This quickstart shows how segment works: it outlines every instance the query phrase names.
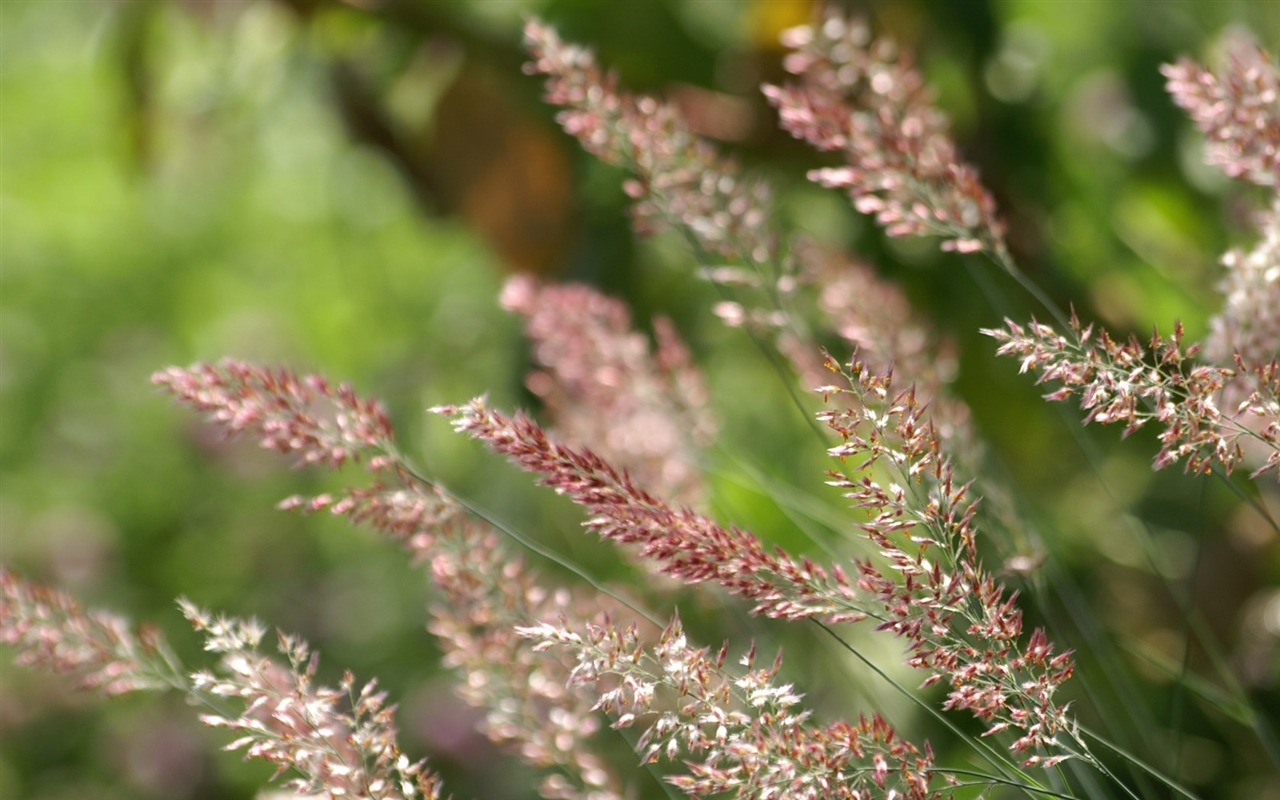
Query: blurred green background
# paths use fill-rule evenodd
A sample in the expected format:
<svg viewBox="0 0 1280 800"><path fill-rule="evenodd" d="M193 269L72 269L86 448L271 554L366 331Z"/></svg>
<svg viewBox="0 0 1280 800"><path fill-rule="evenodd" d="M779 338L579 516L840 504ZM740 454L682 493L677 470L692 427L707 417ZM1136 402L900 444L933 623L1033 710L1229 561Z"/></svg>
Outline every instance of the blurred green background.
<svg viewBox="0 0 1280 800"><path fill-rule="evenodd" d="M1183 652L1184 622L1142 554L1147 535L1177 591L1194 600L1261 709L1277 714L1280 554L1276 536L1223 483L1150 472L1153 437L1085 431L1099 455L1087 463L1071 429L976 329L1037 311L1020 290L985 266L938 252L934 242L887 241L840 197L804 183L804 170L823 161L778 132L756 86L781 77L776 33L814 14L802 0L365 2L4 0L0 5L0 561L135 619L157 621L194 661L199 647L172 606L176 595L305 635L323 652L331 679L343 666L379 679L400 700L404 747L443 769L457 797L528 798L532 778L474 733L475 714L455 700L423 625L424 582L394 548L331 520L275 512L279 498L336 484L336 477L295 470L246 443L228 443L156 392L147 377L162 366L232 356L324 372L388 403L407 451L463 494L594 570L611 570L608 551L580 541L577 513L423 412L488 391L502 408L533 401L520 387L528 361L518 327L494 302L504 275L518 271L589 282L626 298L639 316L671 314L707 367L724 430L713 461L714 512L789 547L802 547L773 496L791 485L838 509L819 484L823 460L765 358L706 314L711 294L678 243L638 243L628 230L620 172L596 164L556 128L537 81L522 74L521 20L534 13L598 51L630 87L670 95L743 161L777 181L787 224L848 246L902 284L923 313L960 345L963 391L1007 472L1102 628L1171 663L1201 664L1204 654ZM1217 306L1218 255L1250 241L1249 214L1262 200L1203 166L1198 135L1166 97L1158 66L1183 54L1211 58L1218 33L1239 26L1263 43L1280 43L1280 4L1273 0L900 2L850 4L917 54L962 147L999 198L1019 263L1055 298L1125 334L1182 319L1194 339ZM217 751L223 738L201 728L180 698L137 696L107 703L0 662L0 798L249 798L262 788L271 769ZM1124 656L1142 682L1143 751L1160 753L1209 798L1280 798L1257 740L1180 691L1140 657ZM876 689L845 690L834 649L811 638L796 643L832 658L793 660L841 714L856 715L865 699L910 714ZM756 488L728 478L740 457L773 470Z"/></svg>

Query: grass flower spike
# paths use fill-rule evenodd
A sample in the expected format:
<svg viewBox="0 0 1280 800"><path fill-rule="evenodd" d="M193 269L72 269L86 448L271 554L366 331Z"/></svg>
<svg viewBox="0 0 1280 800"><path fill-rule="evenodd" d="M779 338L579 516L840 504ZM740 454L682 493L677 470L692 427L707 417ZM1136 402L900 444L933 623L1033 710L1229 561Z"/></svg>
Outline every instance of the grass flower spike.
<svg viewBox="0 0 1280 800"><path fill-rule="evenodd" d="M1167 80L1167 88L1176 103L1186 111L1207 136L1206 159L1233 178L1267 187L1280 188L1280 72L1271 55L1250 41L1238 36L1227 41L1225 64L1216 73L1187 58L1161 68Z"/></svg>
<svg viewBox="0 0 1280 800"><path fill-rule="evenodd" d="M1185 59L1163 68L1168 93L1207 137L1206 159L1266 202L1256 234L1221 258L1223 302L1198 338L1177 322L1149 335L1110 332L1064 311L1070 279L1036 286L1013 253L1036 254L1036 275L1067 249L1033 230L1012 249L993 195L966 162L909 51L834 10L796 28L787 3L750 3L781 52L723 33L702 78L655 72L650 78L720 81L717 89L678 87L674 101L629 91L593 54L535 18L523 23L526 81L476 72L506 16L469 28L466 10L404 14L372 2L279 18L243 15L255 43L269 26L326 24L325 44L296 66L333 58L333 86L352 136L388 154L423 207L491 229L517 227L539 241L537 274L508 274L496 302L522 325L528 359L514 328L475 319L472 281L424 283L442 357L371 364L407 384L456 364L499 373L424 411L561 496L513 485L493 458L447 462L397 434L385 405L325 376L231 358L160 369L151 382L226 436L249 440L303 469L324 469L322 488L281 488L276 509L368 527L379 539L317 547L282 569L242 527L219 578L248 563L262 579L231 602L304 597L294 620L312 643L383 680L323 673L316 647L247 616L214 614L183 598L178 607L205 644L188 668L158 628L85 607L70 595L17 574L59 570L78 582L82 540L105 553L89 579L138 575L134 561L203 578L206 541L180 537L240 525L191 472L186 499L145 511L149 537L124 538L136 496L104 511L52 481L7 484L0 519L31 526L0 567L0 642L18 662L104 696L172 690L197 707L200 723L228 731L226 749L274 766L283 798L441 800L444 780L465 795L547 800L651 800L660 797L754 800L1234 800L1279 792L1280 741L1263 709L1275 685L1274 486L1257 478L1280 473L1280 70L1262 49L1236 38L1215 70ZM596 158L624 171L634 231L683 243L685 262L655 298L674 316L638 319L628 301L553 275L579 277L613 265L585 263L633 242L615 226L545 232L527 203L505 197L508 182L559 208L568 193L567 139L508 99L540 88L565 132ZM1153 435L1154 466L1186 469L1110 483L1130 459L1097 457L1068 410L1062 428L1034 429L983 373L1009 356L1056 400L1078 402L1084 421ZM992 38L986 89L1019 121L1057 107L1066 83L1092 104L1102 82L1043 80L1028 67L1039 11L1019 9L1026 27ZM353 191L270 220L273 227L332 213L394 243L443 232L397 225L400 201L370 203L387 176L345 156L327 161ZM58 467L107 450L80 416L97 407L56 390L39 417L58 421L48 442L0 436L2 452L30 451ZM1139 245L1166 211L1162 185L1133 194L1115 232L1140 257L1169 251ZM719 127L679 99L714 97L718 108L756 109L822 155L761 132L744 112ZM686 345L679 330L701 331L678 294L697 277L718 295L705 310L729 327ZM29 781L25 741L0 755L0 785L51 798L73 790ZM0 346L0 390L24 376L43 343ZM402 733L386 688L406 679L428 685ZM431 23L431 42L365 37L386 14L405 26ZM814 159L793 185L752 164L772 155ZM948 255L871 235L869 245L854 209L895 237L936 237ZM773 86L735 86L768 51L783 53ZM24 722L27 697L0 691L0 733ZM679 8L683 36L721 19L722 10ZM148 572L125 595L142 605L168 574ZM545 529L570 510L592 541ZM365 42L393 43L383 66L365 71ZM471 711L437 707L441 674ZM358 557L354 547L395 546L390 566ZM195 774L181 800L223 788ZM376 569L377 593L353 603L351 592ZM532 409L504 411L493 394L523 397ZM399 641L404 600L422 614ZM457 165L443 158L482 121ZM928 260L994 270L929 272ZM716 360L728 340L759 349ZM310 136L306 150L329 153L331 136ZM452 395L451 373L422 393ZM758 402L785 397L792 420ZM1088 221L1069 203L1052 220ZM186 283L162 297L191 305ZM1144 94L1125 126L1147 120ZM699 132L744 133L718 145ZM880 250L907 269L866 260ZM244 194L275 198L273 182ZM520 58L514 29L503 47ZM992 312L1007 300L1029 310ZM304 571L325 562L326 580Z"/></svg>
<svg viewBox="0 0 1280 800"><path fill-rule="evenodd" d="M29 582L10 572L0 570L0 641L17 648L20 663L78 675L81 686L111 695L144 690L175 689L206 710L200 718L207 725L239 734L225 749L244 750L246 758L267 760L290 777L285 786L297 795L310 794L378 800L439 800L442 789L441 780L420 761L412 763L398 748L393 708L372 681L359 687L348 671L337 689L315 684L318 658L302 640L282 633L277 639L284 663L258 652L265 630L257 621L210 615L184 600L179 605L195 629L206 634L206 650L220 655L219 667L187 673L156 629L147 626L134 634L120 617L100 611L89 611L65 593Z"/></svg>
<svg viewBox="0 0 1280 800"><path fill-rule="evenodd" d="M599 707L612 716L615 728L642 728L637 747L646 762L683 761L691 774L669 777L669 782L693 798L728 793L741 799L864 800L881 797L908 800L942 800L946 781L934 770L931 753L901 739L882 717L816 727L809 722L810 713L799 706L802 697L788 684L777 683L781 658L766 667L757 667L754 648L741 660L741 671L727 668L728 646L715 653L690 645L678 618L665 629L656 646L644 648L634 629L605 624L574 630L562 624L548 624L520 629L540 651L556 647L573 653L577 661L571 681L591 687L600 694Z"/></svg>
<svg viewBox="0 0 1280 800"><path fill-rule="evenodd" d="M1004 227L996 215L994 200L981 184L974 169L961 161L947 131L947 119L935 108L923 80L908 58L887 38L873 39L867 24L832 13L819 25L798 27L784 34L784 44L793 50L783 64L797 79L797 83L764 87L769 101L776 107L784 130L822 150L842 153L845 165L812 171L809 178L825 186L847 190L858 211L873 215L890 236L941 235L944 249L965 252L984 250L996 255L1005 253Z"/></svg>

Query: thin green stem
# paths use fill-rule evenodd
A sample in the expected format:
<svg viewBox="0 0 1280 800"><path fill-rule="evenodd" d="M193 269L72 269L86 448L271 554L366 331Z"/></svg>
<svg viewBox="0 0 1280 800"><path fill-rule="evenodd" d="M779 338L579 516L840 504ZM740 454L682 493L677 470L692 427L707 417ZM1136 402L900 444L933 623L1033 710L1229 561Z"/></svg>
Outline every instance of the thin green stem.
<svg viewBox="0 0 1280 800"><path fill-rule="evenodd" d="M1161 771L1139 758L1134 754L1081 724L1079 729L1083 735L1089 738L1118 755L1153 778L1188 800L1201 800L1198 796L1178 782ZM1101 767L1109 776L1114 777L1106 768Z"/></svg>
<svg viewBox="0 0 1280 800"><path fill-rule="evenodd" d="M996 785L1002 785L1020 789L1025 792L1058 800L1081 800L1077 795L1057 791L1047 788L1010 780L1000 776L973 770L940 768L933 770L940 774L945 774L974 777L980 780L956 783L956 787L961 788L973 786Z"/></svg>

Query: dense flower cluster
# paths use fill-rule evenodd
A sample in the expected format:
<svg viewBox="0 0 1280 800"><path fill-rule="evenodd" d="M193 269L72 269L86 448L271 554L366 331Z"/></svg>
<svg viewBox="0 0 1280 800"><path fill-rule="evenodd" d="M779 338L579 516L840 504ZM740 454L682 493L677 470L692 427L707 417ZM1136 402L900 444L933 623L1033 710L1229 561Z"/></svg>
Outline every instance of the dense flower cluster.
<svg viewBox="0 0 1280 800"><path fill-rule="evenodd" d="M151 626L134 631L122 617L102 611L87 611L70 595L51 588L27 582L11 572L0 568L0 641L15 648L21 664L76 676L80 686L109 695L122 694L140 690L165 688L182 677L161 634Z"/></svg>
<svg viewBox="0 0 1280 800"><path fill-rule="evenodd" d="M905 741L878 715L854 724L839 722L818 728L807 722L811 712L799 708L802 697L790 684L777 684L781 658L766 667L756 667L754 647L741 661L743 671L726 669L727 645L715 654L689 644L678 618L666 628L656 646L645 649L633 628L620 628L612 624L588 625L580 632L560 623L521 628L521 633L535 642L536 649L565 648L577 657L571 680L599 692L599 706L614 718L616 728L643 727L637 748L646 762L683 760L692 774L667 778L692 798L727 793L754 800L793 798L800 800L869 800L880 797L907 800L932 800L942 797L930 752Z"/></svg>
<svg viewBox="0 0 1280 800"><path fill-rule="evenodd" d="M351 389L313 394L307 387L329 387L327 380L230 360L217 365L202 364L158 372L156 380L184 401L205 412L229 434L252 435L266 447L335 467L346 461L364 461L377 478L371 485L312 497L290 497L280 507L305 512L327 511L369 525L401 544L417 562L425 563L442 598L432 606L428 628L441 640L447 664L460 672L461 696L485 711L485 731L493 740L510 746L528 762L545 770L543 795L554 800L619 800L623 796L617 776L590 744L597 727L589 697L566 690L567 667L550 658L533 658L515 632L515 626L576 612L568 594L555 591L508 550L498 531L464 511L444 489L424 479L399 454L388 422L376 429L364 424L365 437L334 435L333 430L351 430L350 417L363 410L368 419L385 420L376 402L358 398ZM318 396L330 400L334 408L317 404Z"/></svg>
<svg viewBox="0 0 1280 800"><path fill-rule="evenodd" d="M847 159L844 165L811 171L810 178L824 186L847 189L857 210L873 215L890 236L942 235L944 249L965 252L985 250L995 255L1005 252L1003 225L996 216L994 200L979 181L976 171L961 160L948 133L946 117L933 106L929 91L908 58L887 38L873 39L865 23L830 14L820 25L798 27L784 34L784 44L793 49L783 64L799 83L765 87L766 96L777 109L783 129L821 150L838 151Z"/></svg>
<svg viewBox="0 0 1280 800"><path fill-rule="evenodd" d="M769 226L770 194L765 183L745 179L732 164L718 157L712 148L696 136L673 106L648 96L636 96L619 90L616 76L603 73L590 49L564 43L553 29L535 20L525 27L526 44L534 60L526 70L547 76L547 101L564 108L557 117L563 127L592 153L607 162L624 166L636 176L626 184L627 193L638 201L634 209L637 224L642 230L671 223L697 231L697 241L710 253L759 265L773 265L781 252Z"/></svg>
<svg viewBox="0 0 1280 800"><path fill-rule="evenodd" d="M206 633L206 650L223 655L219 670L187 673L157 631L149 626L134 634L123 619L107 612L86 610L70 595L27 581L7 571L0 571L0 641L16 648L20 663L78 675L82 686L111 695L147 689L176 689L211 711L200 716L205 724L241 734L226 750L244 749L247 757L265 760L295 775L286 785L296 795L310 793L375 800L435 800L441 796L440 779L421 762L412 762L397 748L394 711L372 681L357 690L353 676L347 672L339 690L313 685L318 660L302 640L281 634L279 640L287 665L260 654L257 649L265 630L255 621L212 616L183 600L179 603L196 630ZM241 701L242 708L227 708L231 697Z"/></svg>
<svg viewBox="0 0 1280 800"><path fill-rule="evenodd" d="M1205 340L1205 355L1212 363L1227 364L1237 355L1249 366L1263 365L1280 354L1280 195L1269 211L1260 215L1259 226L1262 238L1249 253L1235 248L1222 257L1226 273L1220 285L1224 298L1223 309L1210 320L1211 329Z"/></svg>
<svg viewBox="0 0 1280 800"><path fill-rule="evenodd" d="M691 509L706 499L697 463L716 433L701 375L669 321L654 320L654 344L634 329L625 305L584 286L546 286L524 276L509 280L500 302L524 319L536 366L527 383L555 423L552 435L527 415L496 412L483 400L431 409L587 511L585 528L653 562L658 572L688 584L715 583L770 618L841 623L867 620L905 642L908 664L948 688L943 708L968 710L1026 766L1078 765L1111 776L1061 694L1076 666L1039 628L1026 635L1016 595L986 569L978 553L980 459L965 405L948 392L956 363L898 289L860 261L777 228L766 183L751 179L697 136L673 105L623 92L592 56L535 20L526 26L526 42L564 128L596 156L627 169L639 229L672 228L690 243L704 275L731 293L715 312L728 323L777 333L776 345L827 403L817 418L840 439L827 452L841 464L826 477L856 508L866 555L842 566L797 557ZM782 658L758 668L753 645L738 669L727 667L728 645L716 652L690 645L678 617L650 644L636 626L611 623L606 601L558 588L511 552L506 534L413 466L399 449L383 406L320 377L229 360L161 371L152 380L223 429L308 464L367 469L369 483L279 504L304 513L326 512L377 528L427 568L435 594L427 619L468 701L484 710L483 729L543 773L537 791L549 800L622 800L637 794L603 753L601 728L638 729L642 762L672 767L663 779L692 798L723 794L760 800L940 800L956 782L934 764L931 748L904 740L881 716L818 725L792 686L779 680ZM398 749L392 708L374 682L318 686L316 654L297 637L279 635L280 661L258 651L265 631L257 622L212 615L183 600L180 607L220 659L219 669L186 673L158 635L0 570L0 637L23 663L77 676L83 685L109 694L172 687L214 709L202 721L240 734L229 746L293 772L291 791L331 797L439 798L440 780ZM1066 334L1034 321L985 331L1040 380L1061 384L1048 399L1078 397L1090 423L1161 426L1157 468L1182 461L1197 473L1255 458L1280 478L1280 215L1274 203L1256 248L1227 254L1226 303L1204 346L1183 346L1183 333L1122 342L1071 317ZM944 249L984 253L1017 276L991 196L963 162L909 57L861 23L832 15L785 34L792 84L764 87L786 130L845 162L810 174L817 183L844 190L892 236L941 235ZM1233 176L1267 187L1280 185L1280 73L1257 48L1236 48L1227 69L1215 75L1186 60L1165 70L1173 96L1210 135L1210 158ZM998 776L974 775L984 787L1009 781L1031 793L1067 797L995 754ZM818 347L817 340L839 341L855 354L845 367Z"/></svg>
<svg viewBox="0 0 1280 800"><path fill-rule="evenodd" d="M832 471L829 484L845 490L854 507L868 510L870 520L861 525L881 560L863 559L857 563L857 587L874 599L876 610L869 613L884 629L908 640L910 665L930 672L926 684L946 680L951 686L946 707L967 709L989 724L988 735L1011 728L1022 734L1010 747L1016 752L1036 751L1025 763L1051 765L1085 749L1066 705L1055 699L1055 691L1071 677L1074 667L1070 653L1056 653L1042 630L1035 630L1026 645L1021 644L1022 616L1012 595L984 569L978 556L974 520L977 501L969 496L969 485L958 483L923 407L913 389L895 390L891 376L870 371L855 360L843 374L848 386L825 386L821 390L827 397L850 393L859 399L855 407L835 404L819 416L843 441L829 451L832 456L855 464L849 472ZM1060 730L1070 737L1069 743L1056 738Z"/></svg>
<svg viewBox="0 0 1280 800"><path fill-rule="evenodd" d="M1231 177L1268 187L1280 187L1280 71L1269 54L1252 42L1239 38L1229 40L1226 64L1216 73L1186 58L1162 68L1168 90L1177 104L1187 111L1207 137L1206 159Z"/></svg>
<svg viewBox="0 0 1280 800"><path fill-rule="evenodd" d="M223 700L234 697L244 705L239 713L207 713L200 716L204 724L229 730L241 735L225 749L244 749L247 757L264 759L298 775L287 784L295 793L386 800L441 797L441 781L420 762L411 762L397 747L394 711L373 680L357 688L353 674L346 672L338 688L315 685L318 656L300 638L279 633L278 648L287 661L287 666L259 653L258 647L265 631L256 621L211 615L185 600L179 604L194 628L206 634L206 649L221 656L221 672L202 670L191 675L193 693Z"/></svg>
<svg viewBox="0 0 1280 800"><path fill-rule="evenodd" d="M1153 462L1157 470L1185 460L1188 471L1207 472L1217 463L1229 472L1244 458L1241 437L1261 437L1273 451L1280 448L1275 427L1277 386L1267 387L1268 398L1256 393L1237 409L1219 409L1219 394L1232 375L1231 370L1192 361L1199 347L1182 348L1183 330L1179 324L1168 339L1154 332L1148 348L1133 338L1121 344L1104 331L1095 336L1093 326L1083 326L1074 316L1067 336L1037 321L1025 327L1007 320L1005 329L983 329L1000 343L997 354L1020 356L1022 372L1039 371L1037 382L1057 381L1062 387L1044 397L1058 402L1079 394L1081 407L1088 412L1085 421L1103 424L1124 423L1126 435L1153 421L1163 426L1158 438L1162 445ZM1241 415L1254 415L1264 419L1263 432L1258 435ZM1275 469L1278 461L1272 456L1254 475Z"/></svg>
<svg viewBox="0 0 1280 800"><path fill-rule="evenodd" d="M171 367L152 376L152 381L207 415L231 434L255 429L264 448L298 455L302 463L316 463L338 468L349 460L358 461L392 439L391 425L379 403L361 401L347 384L335 387L319 374L300 378L287 370L273 370L229 359L216 365L200 364L188 369ZM376 472L392 464L389 458L375 458L368 465Z"/></svg>
<svg viewBox="0 0 1280 800"><path fill-rule="evenodd" d="M687 509L676 509L635 484L627 472L618 469L587 448L572 448L551 439L539 425L522 413L511 417L489 408L482 397L462 406L441 406L431 410L451 418L456 430L483 442L527 471L543 475L542 483L574 500L592 515L584 525L605 539L639 547L640 555L655 562L662 573L689 583L713 582L756 603L755 613L786 619L817 617L832 622L853 621L866 616L857 607L852 584L839 568L830 571L805 559L796 559L779 550L770 553L753 534L736 528L726 528L708 518Z"/></svg>

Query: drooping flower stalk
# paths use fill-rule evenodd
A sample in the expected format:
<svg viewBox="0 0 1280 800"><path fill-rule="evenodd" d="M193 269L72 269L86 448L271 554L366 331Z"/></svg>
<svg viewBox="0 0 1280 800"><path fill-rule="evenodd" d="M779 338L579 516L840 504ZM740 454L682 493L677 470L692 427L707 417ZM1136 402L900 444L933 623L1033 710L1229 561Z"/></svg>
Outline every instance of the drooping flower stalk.
<svg viewBox="0 0 1280 800"><path fill-rule="evenodd" d="M1000 343L996 354L1021 357L1020 372L1039 371L1037 383L1053 381L1061 386L1044 397L1060 402L1078 394L1086 423L1125 424L1125 436L1153 421L1161 426L1160 449L1152 461L1157 470L1184 461L1187 471L1205 473L1220 465L1228 474L1244 460L1254 467L1253 479L1271 471L1280 482L1280 301L1280 203L1259 218L1264 239L1247 255L1235 249L1222 258L1228 271L1221 285L1227 299L1222 310L1212 318L1205 345L1193 344L1184 349L1182 323L1176 323L1171 338L1154 332L1146 348L1134 336L1122 344L1103 330L1095 338L1093 325L1082 325L1073 312L1066 333L1034 320L1024 327L1006 319L1004 328L982 330ZM1165 68L1171 94L1211 136L1208 158L1231 176L1274 186L1280 157L1280 78L1264 53L1247 50L1233 56L1230 70L1218 77L1187 60Z"/></svg>

